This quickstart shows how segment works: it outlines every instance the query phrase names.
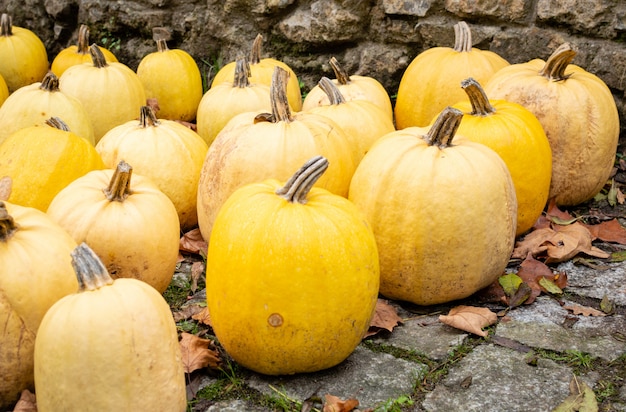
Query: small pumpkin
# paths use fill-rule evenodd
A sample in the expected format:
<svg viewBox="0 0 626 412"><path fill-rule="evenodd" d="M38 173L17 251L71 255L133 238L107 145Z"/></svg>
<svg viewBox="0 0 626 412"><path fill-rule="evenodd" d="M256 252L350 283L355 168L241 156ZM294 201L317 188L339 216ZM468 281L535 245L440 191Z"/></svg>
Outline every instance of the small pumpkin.
<svg viewBox="0 0 626 412"><path fill-rule="evenodd" d="M64 73L66 69L74 65L85 63L92 63L92 58L89 49L90 44L89 39L89 29L87 25L81 24L78 31L77 44L68 46L60 51L53 60L51 66L51 70L58 78ZM98 46L104 57L107 62L117 62L118 60L112 52L104 47Z"/></svg>
<svg viewBox="0 0 626 412"><path fill-rule="evenodd" d="M63 120L71 131L84 138L93 145L95 145L94 133L90 118L82 104L78 99L59 90L59 80L53 72L48 72L41 81L22 87L11 94L7 100L7 104L0 107L0 144L11 134L22 128L37 125L42 125L48 118L57 117Z"/></svg>
<svg viewBox="0 0 626 412"><path fill-rule="evenodd" d="M552 175L549 197L554 199L557 205L572 206L593 198L607 182L614 164L620 129L617 107L611 91L600 78L577 65L571 64L576 54L570 43L564 43L545 61L537 59L507 67L495 74L485 85L485 91L491 98L508 100L522 105L536 116L544 129L552 149Z"/></svg>
<svg viewBox="0 0 626 412"><path fill-rule="evenodd" d="M0 323L2 327L0 334L0 369L6 372L0 382L0 410L9 410L17 401L22 390L33 387L34 382L33 371L35 337L42 319L47 311L57 300L76 291L78 284L72 270L70 253L76 246L76 242L57 224L43 212L33 208L16 205L0 200Z"/></svg>
<svg viewBox="0 0 626 412"><path fill-rule="evenodd" d="M47 53L45 46L41 39L32 31L23 27L13 26L11 16L5 13L0 16L0 63L0 73L7 85L10 93L22 87L41 80L48 70L49 65Z"/></svg>
<svg viewBox="0 0 626 412"><path fill-rule="evenodd" d="M176 327L168 304L158 292L146 283L132 278L112 279L96 254L83 242L71 253L72 263L79 286L78 291L57 301L43 317L35 343L34 377L38 411L45 412L78 410L85 411L163 411L182 412L186 410L185 377Z"/></svg>
<svg viewBox="0 0 626 412"><path fill-rule="evenodd" d="M137 68L137 74L143 85L148 99L156 99L159 109L157 114L159 118L171 120L185 121L189 122L195 120L198 107L203 94L202 77L196 62L190 54L181 49L170 49L167 45L167 40L170 36L170 32L162 28L155 28L153 32L157 47L157 51L145 55L141 60Z"/></svg>
<svg viewBox="0 0 626 412"><path fill-rule="evenodd" d="M264 84L271 87L272 78L275 67L279 67L285 70L289 73L289 79L287 85L287 96L290 108L296 112L302 110L302 94L298 77L294 71L285 63L280 60L272 58L261 58L263 36L259 33L253 41L248 60L250 68L249 82L255 84ZM236 67L236 61L232 61L221 68L215 75L211 83L211 88L221 83L232 81Z"/></svg>
<svg viewBox="0 0 626 412"><path fill-rule="evenodd" d="M468 24L462 21L454 25L455 35L455 43L454 48L446 47L433 47L422 52L416 56L405 70L399 84L394 112L397 130L412 126L425 127L446 107L466 98L464 91L459 88L458 84L463 80L471 76L483 85L498 70L509 65L507 61L492 51L473 48L471 32Z"/></svg>
<svg viewBox="0 0 626 412"><path fill-rule="evenodd" d="M9 96L9 92L8 87L5 80L4 79L0 73L0 108Z"/></svg>
<svg viewBox="0 0 626 412"><path fill-rule="evenodd" d="M150 106L142 106L139 111L139 120L128 121L107 132L97 144L96 149L102 158L107 168L114 169L122 159L128 162L137 174L150 178L173 203L177 211L181 228L187 230L193 228L198 222L196 203L200 173L208 148L207 144L196 132L176 121L157 118Z"/></svg>
<svg viewBox="0 0 626 412"><path fill-rule="evenodd" d="M375 239L370 228L354 205L344 198L312 185L328 167L328 161L319 155L310 160L284 184L274 179L242 186L230 196L219 212L209 244L207 260L207 301L214 331L221 345L241 365L263 374L277 375L316 371L332 367L347 358L360 342L368 328L377 301L379 278L378 258Z"/></svg>
<svg viewBox="0 0 626 412"><path fill-rule="evenodd" d="M53 198L62 189L74 180L90 171L105 168L103 161L92 144L69 130L66 124L60 118L54 117L47 120L44 125L26 127L11 134L0 146L0 176L10 176L13 181L13 186L9 201L18 205L33 207L45 212Z"/></svg>
<svg viewBox="0 0 626 412"><path fill-rule="evenodd" d="M173 276L178 258L180 227L177 211L169 198L149 179L140 175L132 175L132 166L121 160L115 169L93 171L73 181L56 195L47 210L47 214L69 233L78 244L86 242L99 257L113 278L130 277L144 281L161 293L165 291ZM133 179L133 184L131 189L131 175Z"/></svg>
<svg viewBox="0 0 626 412"><path fill-rule="evenodd" d="M506 165L496 152L482 144L471 141L456 133L463 114L458 109L446 108L431 127L411 127L391 133L379 139L364 157L356 170L351 183L349 198L364 214L371 225L376 238L380 259L381 276L380 293L388 298L407 301L420 305L440 304L467 297L492 283L502 274L508 263L514 244L516 228L517 208L514 185Z"/></svg>

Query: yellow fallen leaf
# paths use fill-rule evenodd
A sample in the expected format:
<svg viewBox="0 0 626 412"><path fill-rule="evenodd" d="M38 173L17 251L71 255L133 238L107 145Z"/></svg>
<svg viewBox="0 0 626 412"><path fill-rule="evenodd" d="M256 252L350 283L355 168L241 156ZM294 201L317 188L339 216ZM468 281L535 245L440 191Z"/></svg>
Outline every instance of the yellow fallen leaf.
<svg viewBox="0 0 626 412"><path fill-rule="evenodd" d="M461 305L451 309L447 315L440 315L439 320L443 323L452 327L484 337L489 334L481 329L484 327L497 323L497 315L487 308L483 308L470 306Z"/></svg>

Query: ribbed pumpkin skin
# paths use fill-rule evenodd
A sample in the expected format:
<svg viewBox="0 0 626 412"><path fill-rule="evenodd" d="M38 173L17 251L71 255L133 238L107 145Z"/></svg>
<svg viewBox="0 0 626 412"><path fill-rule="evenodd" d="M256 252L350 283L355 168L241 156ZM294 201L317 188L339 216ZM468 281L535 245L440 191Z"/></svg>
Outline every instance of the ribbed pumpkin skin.
<svg viewBox="0 0 626 412"><path fill-rule="evenodd" d="M554 198L558 205L575 205L590 199L598 193L606 183L613 167L619 135L619 118L614 98L605 83L596 76L573 64L566 65L565 74L571 74L566 80L553 81L539 74L546 63L540 59L535 59L528 62L510 66L496 73L485 85L485 92L493 99L503 99L521 104L535 115L542 125L552 148L552 176L549 197Z"/></svg>
<svg viewBox="0 0 626 412"><path fill-rule="evenodd" d="M175 269L179 251L180 228L177 211L169 198L149 179L136 173L132 175L130 186L131 193L122 200L109 200L102 189L108 188L115 170L108 169L93 171L75 180L57 194L48 208L47 214L68 232L78 244L85 242L96 252L113 278L126 277L136 278L149 284L162 294L171 281Z"/></svg>
<svg viewBox="0 0 626 412"><path fill-rule="evenodd" d="M8 87L3 77L0 74L0 108L9 96L9 92Z"/></svg>
<svg viewBox="0 0 626 412"><path fill-rule="evenodd" d="M69 295L57 302L46 314L41 324L35 346L35 386L38 410L42 412L71 411L138 411L183 412L186 407L185 379L176 328L169 307L161 295L149 285L136 279L121 278L96 290Z"/></svg>
<svg viewBox="0 0 626 412"><path fill-rule="evenodd" d="M211 236L207 261L207 301L215 333L221 345L241 365L264 374L274 375L316 371L332 367L347 358L361 340L368 327L377 300L378 282L378 260L375 241L369 227L358 210L346 199L313 186L306 204L292 203L274 193L282 184L272 179L263 182L244 186L232 194L219 213Z"/></svg>
<svg viewBox="0 0 626 412"><path fill-rule="evenodd" d="M70 67L75 65L93 62L88 50L85 52L80 52L77 45L71 45L59 52L52 62L51 67L52 72L59 77ZM107 62L118 62L118 60L112 52L102 46L98 46L100 50L103 54Z"/></svg>
<svg viewBox="0 0 626 412"><path fill-rule="evenodd" d="M8 213L19 228L4 240L0 232L0 324L3 325L0 335L0 370L7 371L0 382L0 409L7 410L14 405L23 389L33 388L33 354L36 334L40 323L46 312L57 300L76 291L78 287L77 281L72 269L70 253L76 246L76 242L58 225L44 213L35 209L4 202Z"/></svg>
<svg viewBox="0 0 626 412"><path fill-rule="evenodd" d="M442 149L436 146L430 146L421 138L429 129L412 127L391 133L377 142L365 156L357 168L352 180L349 198L363 212L371 225L376 238L380 257L381 277L380 293L389 298L408 301L420 305L429 305L447 302L467 297L493 282L505 269L514 245L517 209L514 186L505 163L494 151L481 144L469 141L458 135L453 139L452 145Z"/></svg>
<svg viewBox="0 0 626 412"><path fill-rule="evenodd" d="M104 163L92 144L74 133L45 125L41 126L32 126L21 129L9 136L0 146L0 176L10 176L13 181L12 191L8 200L13 203L25 206L33 207L45 212L55 195L62 189L74 180L90 171L105 168Z"/></svg>

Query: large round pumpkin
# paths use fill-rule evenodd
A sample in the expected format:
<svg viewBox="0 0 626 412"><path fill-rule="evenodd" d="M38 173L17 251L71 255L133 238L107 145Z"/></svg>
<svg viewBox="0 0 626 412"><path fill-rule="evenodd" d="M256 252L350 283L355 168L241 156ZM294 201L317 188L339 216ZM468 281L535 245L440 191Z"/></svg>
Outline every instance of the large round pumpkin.
<svg viewBox="0 0 626 412"><path fill-rule="evenodd" d="M517 205L514 185L506 165L496 152L484 145L455 134L463 112L448 107L431 127L412 127L390 133L377 141L360 163L352 179L349 198L363 212L371 225L377 241L381 270L380 293L389 298L408 301L420 305L438 304L464 298L485 287L497 279L505 269L513 249L516 229Z"/></svg>
<svg viewBox="0 0 626 412"><path fill-rule="evenodd" d="M149 284L163 294L173 277L178 257L180 230L178 215L173 203L150 179L136 174L132 176L133 183L131 188L132 166L121 160L115 170L110 169L93 171L75 180L57 194L48 208L47 213L74 238L77 243L86 242L98 254L112 278L127 277L136 278Z"/></svg>
<svg viewBox="0 0 626 412"><path fill-rule="evenodd" d="M600 78L580 67L571 63L576 54L571 45L566 43L554 51L547 61L536 59L504 68L493 76L485 85L485 91L492 99L503 99L521 104L535 115L543 127L551 146L553 164L549 197L555 199L557 205L575 205L590 199L598 193L606 183L614 164L620 129L617 107L611 91Z"/></svg>
<svg viewBox="0 0 626 412"><path fill-rule="evenodd" d="M221 345L241 365L264 374L274 375L316 371L332 367L347 358L360 342L368 328L377 300L379 280L378 258L375 239L370 228L361 214L349 200L312 185L328 166L328 161L320 156L310 160L285 184L273 179L247 185L234 192L223 206L216 220L208 248L206 286L208 307L215 333Z"/></svg>
<svg viewBox="0 0 626 412"><path fill-rule="evenodd" d="M72 270L70 254L77 244L64 230L42 211L5 202L0 201L0 326L0 370L4 371L0 384L0 410L9 410L17 401L22 390L33 389L33 355L36 335L41 321L47 311L57 300L76 291L78 284Z"/></svg>
<svg viewBox="0 0 626 412"><path fill-rule="evenodd" d="M49 309L41 323L35 345L34 375L38 412L74 411L153 411L184 412L187 406L184 371L176 327L168 304L158 292L146 283L136 279L122 278L112 280L98 256L83 242L72 253L72 264L80 286L77 292L60 299Z"/></svg>

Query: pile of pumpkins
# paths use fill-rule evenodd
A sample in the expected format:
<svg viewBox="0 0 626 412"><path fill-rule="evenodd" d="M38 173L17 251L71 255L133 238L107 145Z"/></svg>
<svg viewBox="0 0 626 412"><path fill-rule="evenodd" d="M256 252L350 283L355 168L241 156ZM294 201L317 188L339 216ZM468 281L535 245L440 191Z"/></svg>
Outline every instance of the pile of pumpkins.
<svg viewBox="0 0 626 412"><path fill-rule="evenodd" d="M168 32L155 28L156 51L145 56L134 72L108 50L90 42L87 26L80 26L77 45L59 52L50 65L42 42L32 31L12 25L10 16L3 14L0 23L0 294L0 369L12 372L0 381L1 409L13 405L22 389L35 387L38 410L186 410L185 381L176 327L163 294L175 272L180 234L197 226L208 243L206 274L207 304L219 344L240 364L259 373L277 375L317 371L337 365L351 354L368 328L379 295L424 306L465 298L493 282L505 269L516 239L530 230L550 198L560 205L574 205L592 198L605 185L613 165L619 133L618 111L610 91L599 78L572 63L575 50L565 43L547 59L512 65L495 53L472 48L471 33L465 21L455 24L455 47L434 47L419 54L408 66L400 82L394 107L385 88L374 78L348 74L334 57L329 61L336 79L323 78L303 99L296 74L282 61L261 57L262 36L255 38L249 55L222 67L206 92L195 60L183 50L167 48Z"/></svg>

